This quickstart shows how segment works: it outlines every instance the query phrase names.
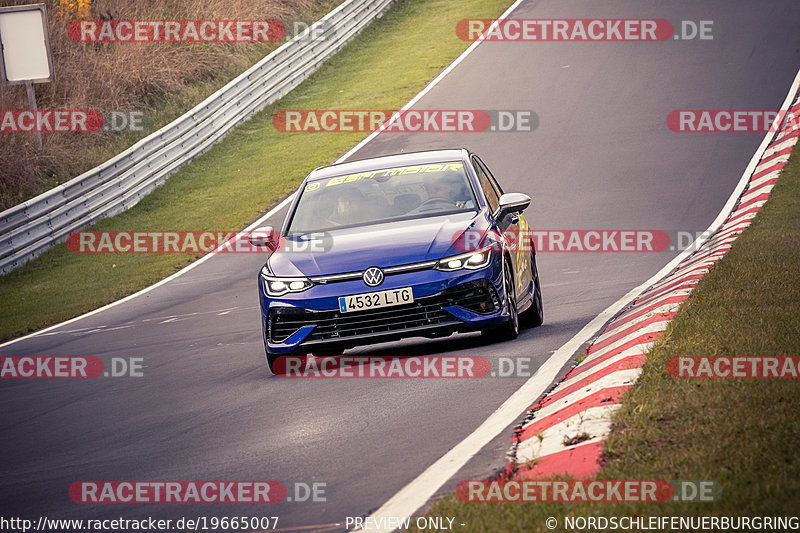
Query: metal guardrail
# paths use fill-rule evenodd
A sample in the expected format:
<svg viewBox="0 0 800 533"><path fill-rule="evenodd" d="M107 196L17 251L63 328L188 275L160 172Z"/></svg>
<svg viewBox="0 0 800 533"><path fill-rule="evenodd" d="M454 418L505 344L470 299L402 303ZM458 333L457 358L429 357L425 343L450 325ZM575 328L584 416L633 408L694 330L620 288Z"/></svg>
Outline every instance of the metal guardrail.
<svg viewBox="0 0 800 533"><path fill-rule="evenodd" d="M188 112L97 167L34 198L0 213L0 273L8 273L67 237L71 232L130 208L181 167L216 144L232 129L269 104L279 99L299 84L358 33L387 10L393 0L347 0L308 29L277 49ZM322 39L314 40L315 31L321 32Z"/></svg>

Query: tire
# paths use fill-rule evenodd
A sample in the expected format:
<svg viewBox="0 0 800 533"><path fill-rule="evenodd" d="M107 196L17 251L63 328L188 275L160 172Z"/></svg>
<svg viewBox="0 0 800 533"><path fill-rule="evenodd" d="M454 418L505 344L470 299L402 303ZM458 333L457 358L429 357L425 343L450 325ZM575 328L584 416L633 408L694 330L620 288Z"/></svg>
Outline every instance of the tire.
<svg viewBox="0 0 800 533"><path fill-rule="evenodd" d="M504 261L503 272L503 277L504 289L506 300L505 305L507 305L509 310L509 320L503 324L482 331L483 334L494 341L503 341L516 339L519 333L520 325L516 297L514 293L514 279L508 261Z"/></svg>
<svg viewBox="0 0 800 533"><path fill-rule="evenodd" d="M534 286L532 298L532 306L521 315L523 324L528 327L538 327L542 325L544 317L541 290L537 266L536 264L535 255L532 255L533 282Z"/></svg>
<svg viewBox="0 0 800 533"><path fill-rule="evenodd" d="M267 362L272 373L276 375L286 375L287 369L286 358L300 359L300 368L304 369L307 363L308 355L303 354L295 355L281 355L267 354Z"/></svg>

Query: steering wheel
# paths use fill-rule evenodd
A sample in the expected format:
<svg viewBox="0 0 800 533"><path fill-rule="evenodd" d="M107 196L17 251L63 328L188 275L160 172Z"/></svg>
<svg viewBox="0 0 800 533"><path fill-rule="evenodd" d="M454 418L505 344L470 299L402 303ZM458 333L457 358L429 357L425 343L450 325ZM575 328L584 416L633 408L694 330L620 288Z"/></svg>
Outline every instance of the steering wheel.
<svg viewBox="0 0 800 533"><path fill-rule="evenodd" d="M455 202L442 198L434 197L436 198L430 198L423 202L413 210L416 212L420 212L433 211L439 209L451 209L457 206Z"/></svg>

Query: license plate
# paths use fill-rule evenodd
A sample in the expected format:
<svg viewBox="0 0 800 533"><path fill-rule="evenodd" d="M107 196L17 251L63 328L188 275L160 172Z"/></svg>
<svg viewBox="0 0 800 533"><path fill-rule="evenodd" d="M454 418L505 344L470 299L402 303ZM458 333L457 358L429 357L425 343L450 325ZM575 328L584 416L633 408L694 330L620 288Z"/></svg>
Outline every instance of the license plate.
<svg viewBox="0 0 800 533"><path fill-rule="evenodd" d="M405 304L412 303L414 300L411 286L406 288L392 289L383 291L340 297L339 302L340 312L344 313Z"/></svg>

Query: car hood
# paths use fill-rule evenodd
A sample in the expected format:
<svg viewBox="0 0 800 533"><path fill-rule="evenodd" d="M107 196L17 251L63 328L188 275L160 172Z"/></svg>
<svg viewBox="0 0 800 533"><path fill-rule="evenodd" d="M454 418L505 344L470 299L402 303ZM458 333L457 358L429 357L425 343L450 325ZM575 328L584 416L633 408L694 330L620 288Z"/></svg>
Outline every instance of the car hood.
<svg viewBox="0 0 800 533"><path fill-rule="evenodd" d="M330 231L327 243L331 246L324 251L314 252L278 252L270 256L267 266L274 276L317 276L364 270L370 266L387 267L440 259L460 252L453 247L453 239L467 230L481 230L486 228L487 222L484 217L474 212L470 212L426 218L400 221Z"/></svg>

